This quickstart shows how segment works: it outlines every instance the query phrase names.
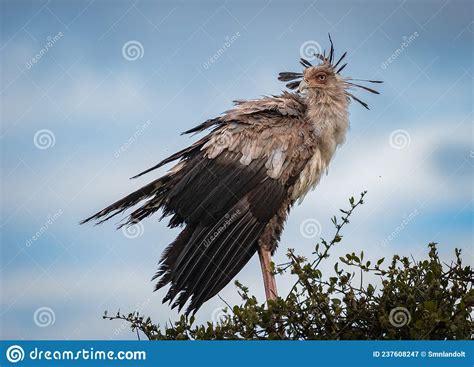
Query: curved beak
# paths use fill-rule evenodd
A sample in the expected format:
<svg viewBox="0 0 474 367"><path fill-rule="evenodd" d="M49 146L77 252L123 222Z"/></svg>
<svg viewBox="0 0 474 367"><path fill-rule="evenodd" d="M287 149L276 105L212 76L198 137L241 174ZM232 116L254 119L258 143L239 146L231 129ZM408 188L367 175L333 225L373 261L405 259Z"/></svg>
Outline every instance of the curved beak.
<svg viewBox="0 0 474 367"><path fill-rule="evenodd" d="M308 85L304 79L300 82L298 89L298 90L300 93L304 93L308 88Z"/></svg>

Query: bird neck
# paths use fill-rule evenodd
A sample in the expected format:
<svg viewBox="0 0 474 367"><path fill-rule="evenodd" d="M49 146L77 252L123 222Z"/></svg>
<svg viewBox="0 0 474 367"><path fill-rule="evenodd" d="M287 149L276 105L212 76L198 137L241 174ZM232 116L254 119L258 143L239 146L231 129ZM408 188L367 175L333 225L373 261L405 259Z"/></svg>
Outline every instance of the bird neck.
<svg viewBox="0 0 474 367"><path fill-rule="evenodd" d="M325 91L321 91L316 94L308 95L305 124L310 124L315 143L313 153L300 175L292 190L292 199L301 202L304 197L319 181L322 175L327 168L336 150L337 146L343 143L349 124L347 106L347 100L343 94L337 93L329 93Z"/></svg>
<svg viewBox="0 0 474 367"><path fill-rule="evenodd" d="M312 125L314 134L323 141L333 142L336 146L344 142L346 133L349 126L348 102L344 92L336 89L327 89L325 90L316 90L307 97L308 99L306 115L309 123Z"/></svg>

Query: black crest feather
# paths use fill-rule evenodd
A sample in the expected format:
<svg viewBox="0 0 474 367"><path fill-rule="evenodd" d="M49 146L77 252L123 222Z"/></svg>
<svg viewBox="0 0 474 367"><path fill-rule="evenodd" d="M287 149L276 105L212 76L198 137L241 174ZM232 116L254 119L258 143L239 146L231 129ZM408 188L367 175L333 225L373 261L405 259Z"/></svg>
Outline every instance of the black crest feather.
<svg viewBox="0 0 474 367"><path fill-rule="evenodd" d="M330 44L330 48L327 54L325 50L323 53L315 53L314 57L320 60L322 64L328 64L332 69L335 74L340 74L346 67L349 63L344 63L340 65L347 55L347 51L342 54L335 63L335 47L331 36L328 32L328 36ZM297 89L304 76L304 73L292 72L281 72L278 78L280 81L287 82L286 87L292 90ZM347 90L354 87L376 94L380 94L376 90L354 82L378 83L382 83L382 81L376 80L356 79L348 78L343 78L343 80L347 86ZM368 104L346 90L347 97L359 103L365 108L369 109ZM300 64L306 69L314 66L306 58L300 58Z"/></svg>

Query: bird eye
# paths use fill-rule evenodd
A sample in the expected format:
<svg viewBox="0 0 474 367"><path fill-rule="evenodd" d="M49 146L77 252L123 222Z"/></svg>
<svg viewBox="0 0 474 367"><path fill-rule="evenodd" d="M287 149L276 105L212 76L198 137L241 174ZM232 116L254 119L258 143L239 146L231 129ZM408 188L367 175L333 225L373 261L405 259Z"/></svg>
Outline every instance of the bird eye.
<svg viewBox="0 0 474 367"><path fill-rule="evenodd" d="M324 74L319 74L318 77L318 79L322 81L326 80L326 75Z"/></svg>

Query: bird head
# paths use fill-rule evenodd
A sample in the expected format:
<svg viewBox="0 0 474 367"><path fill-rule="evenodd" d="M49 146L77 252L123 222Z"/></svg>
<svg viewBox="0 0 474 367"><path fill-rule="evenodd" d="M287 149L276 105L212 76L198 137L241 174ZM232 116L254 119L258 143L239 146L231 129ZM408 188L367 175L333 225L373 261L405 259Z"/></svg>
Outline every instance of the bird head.
<svg viewBox="0 0 474 367"><path fill-rule="evenodd" d="M343 89L343 81L339 78L330 64L326 62L319 65L305 68L303 74L303 79L299 82L298 89L299 93L318 93L322 91L335 90L339 89Z"/></svg>
<svg viewBox="0 0 474 367"><path fill-rule="evenodd" d="M326 51L322 54L314 54L314 57L321 62L316 65L311 64L308 60L301 58L300 63L304 68L303 72L299 73L293 72L281 72L278 77L279 81L290 82L285 85L290 89L296 90L301 94L310 97L316 97L322 93L342 93L348 100L352 99L369 109L367 104L352 94L350 91L356 88L365 90L371 93L379 94L380 92L355 82L380 83L383 81L373 80L356 79L341 76L341 72L347 65L347 63L340 64L345 58L348 52L344 52L339 59L335 62L335 52L333 42L329 34L330 50L326 57Z"/></svg>

